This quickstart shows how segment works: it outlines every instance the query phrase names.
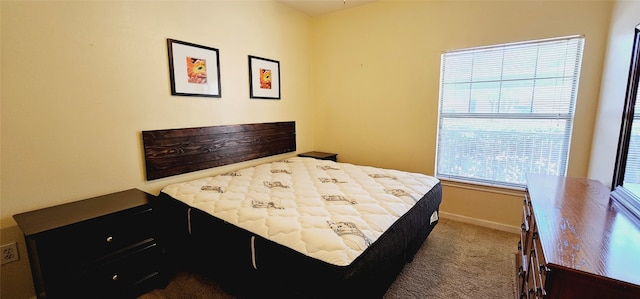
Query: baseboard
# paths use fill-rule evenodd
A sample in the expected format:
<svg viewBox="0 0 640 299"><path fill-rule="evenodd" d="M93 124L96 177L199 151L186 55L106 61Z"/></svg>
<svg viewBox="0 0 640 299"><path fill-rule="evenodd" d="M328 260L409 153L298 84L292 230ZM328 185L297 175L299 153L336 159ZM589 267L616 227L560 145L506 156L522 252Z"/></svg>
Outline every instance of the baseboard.
<svg viewBox="0 0 640 299"><path fill-rule="evenodd" d="M512 226L501 223L470 217L461 215L444 212L440 210L440 217L443 218L479 226L498 230L516 234L520 233L520 226Z"/></svg>

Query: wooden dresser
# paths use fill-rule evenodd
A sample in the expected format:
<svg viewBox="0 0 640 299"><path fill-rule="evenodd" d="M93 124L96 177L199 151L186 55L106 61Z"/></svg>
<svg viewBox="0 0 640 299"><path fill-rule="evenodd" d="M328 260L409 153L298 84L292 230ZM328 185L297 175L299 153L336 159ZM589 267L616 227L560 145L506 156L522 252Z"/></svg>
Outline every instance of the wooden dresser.
<svg viewBox="0 0 640 299"><path fill-rule="evenodd" d="M600 182L592 180L557 176L529 175L527 179L527 188L523 208L523 221L516 259L517 282L519 298L554 298L571 299L640 298L640 222L632 217L625 208L609 198L610 190Z"/></svg>
<svg viewBox="0 0 640 299"><path fill-rule="evenodd" d="M37 298L134 298L165 283L167 274L164 270L164 250L158 240L158 223L152 203L153 196L136 189L124 191L15 215L14 218L25 235Z"/></svg>

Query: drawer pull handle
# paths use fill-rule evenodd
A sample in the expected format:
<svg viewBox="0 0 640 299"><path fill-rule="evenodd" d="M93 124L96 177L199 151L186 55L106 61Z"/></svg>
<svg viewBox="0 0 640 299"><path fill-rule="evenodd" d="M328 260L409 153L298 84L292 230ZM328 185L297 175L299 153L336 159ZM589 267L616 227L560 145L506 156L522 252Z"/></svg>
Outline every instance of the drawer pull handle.
<svg viewBox="0 0 640 299"><path fill-rule="evenodd" d="M114 274L112 277L112 281L117 281L119 278L117 274Z"/></svg>
<svg viewBox="0 0 640 299"><path fill-rule="evenodd" d="M540 271L542 274L546 274L551 271L550 270L550 269L543 264L541 264L542 265L539 265Z"/></svg>
<svg viewBox="0 0 640 299"><path fill-rule="evenodd" d="M112 236L108 236L106 239L107 244L108 243L111 243L113 241L113 237Z"/></svg>

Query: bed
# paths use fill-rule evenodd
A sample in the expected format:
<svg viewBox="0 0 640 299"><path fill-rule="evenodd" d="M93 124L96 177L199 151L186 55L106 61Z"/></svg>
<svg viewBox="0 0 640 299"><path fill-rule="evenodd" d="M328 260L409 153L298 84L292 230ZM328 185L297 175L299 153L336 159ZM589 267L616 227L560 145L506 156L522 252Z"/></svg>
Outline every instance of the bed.
<svg viewBox="0 0 640 299"><path fill-rule="evenodd" d="M158 197L158 207L163 213L163 225L169 253L176 266L210 274L238 289L252 289L255 296L272 296L296 298L381 298L407 262L411 260L437 223L442 194L440 182L435 178L423 174L295 156L283 155L281 159L204 178L166 185ZM184 169L184 165L211 164L220 157L234 156L232 164L247 159L233 154L233 146L259 148L260 155L283 154L295 149L295 122L265 124L270 128L265 131L263 124L241 125L233 130L224 125L225 137L227 146L216 147L220 152L211 151L210 143L221 138L220 127L153 131L142 131L148 170L161 169L165 176L175 175L169 170L175 163ZM250 159L256 156L249 150L240 155L249 155ZM179 161L180 157L201 162ZM230 141L237 138L248 142ZM191 155L176 154L187 152Z"/></svg>

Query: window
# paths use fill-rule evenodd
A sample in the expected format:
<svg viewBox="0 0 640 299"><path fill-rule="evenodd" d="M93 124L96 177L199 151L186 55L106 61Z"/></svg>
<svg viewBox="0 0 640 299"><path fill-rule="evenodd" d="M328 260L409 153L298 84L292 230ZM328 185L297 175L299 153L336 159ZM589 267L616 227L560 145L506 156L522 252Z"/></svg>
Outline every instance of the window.
<svg viewBox="0 0 640 299"><path fill-rule="evenodd" d="M441 73L438 134L436 160L436 176L444 179L468 181L476 183L510 187L523 187L526 183L526 173L565 175L566 171L584 40L582 35L444 52L441 58Z"/></svg>
<svg viewBox="0 0 640 299"><path fill-rule="evenodd" d="M640 79L640 24L635 28L635 37L631 60L625 104L623 109L622 122L613 179L613 189L612 196L620 202L632 212L640 219L640 109L640 105L637 99L640 98L640 88L638 88Z"/></svg>

